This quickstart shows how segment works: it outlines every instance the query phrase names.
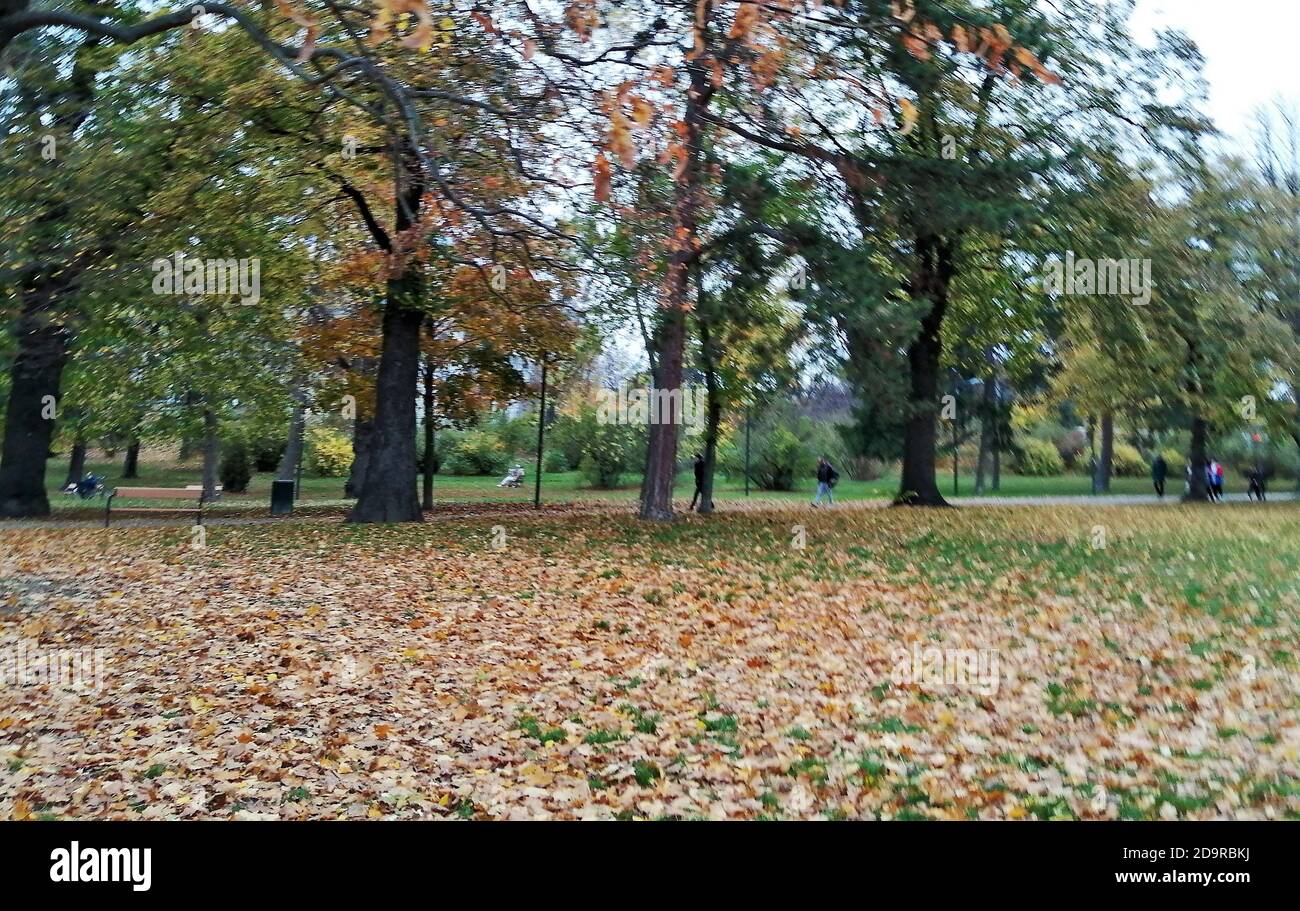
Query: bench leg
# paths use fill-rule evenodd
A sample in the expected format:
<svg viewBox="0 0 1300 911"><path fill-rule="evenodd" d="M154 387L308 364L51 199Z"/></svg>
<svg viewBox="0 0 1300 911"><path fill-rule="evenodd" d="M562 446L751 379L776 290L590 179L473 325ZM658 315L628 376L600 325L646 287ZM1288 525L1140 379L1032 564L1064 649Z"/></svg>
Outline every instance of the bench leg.
<svg viewBox="0 0 1300 911"><path fill-rule="evenodd" d="M116 494L115 493L109 495L106 500L105 510L104 527L108 528L110 523L111 509L111 505L113 498Z"/></svg>

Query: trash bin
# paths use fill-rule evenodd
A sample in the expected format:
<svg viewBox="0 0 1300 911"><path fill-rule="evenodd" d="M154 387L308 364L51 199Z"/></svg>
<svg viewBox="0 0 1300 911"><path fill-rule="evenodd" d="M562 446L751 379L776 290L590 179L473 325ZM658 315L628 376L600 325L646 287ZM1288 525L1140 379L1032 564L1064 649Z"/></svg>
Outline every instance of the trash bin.
<svg viewBox="0 0 1300 911"><path fill-rule="evenodd" d="M273 480L272 484L271 497L271 515L287 515L292 513L293 507L295 482L291 480Z"/></svg>

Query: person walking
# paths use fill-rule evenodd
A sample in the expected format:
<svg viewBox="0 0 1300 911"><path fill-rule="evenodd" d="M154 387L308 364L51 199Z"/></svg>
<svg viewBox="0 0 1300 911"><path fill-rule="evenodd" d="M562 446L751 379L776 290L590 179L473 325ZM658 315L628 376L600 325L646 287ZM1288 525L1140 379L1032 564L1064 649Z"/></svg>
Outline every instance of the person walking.
<svg viewBox="0 0 1300 911"><path fill-rule="evenodd" d="M1165 495L1165 487L1168 470L1168 465L1162 454L1157 453L1156 457L1152 464L1151 471L1153 484L1159 498L1163 499Z"/></svg>
<svg viewBox="0 0 1300 911"><path fill-rule="evenodd" d="M838 479L838 474L825 456L820 456L817 471L817 490L811 506L818 507L824 494L827 499L828 505L833 505L833 496L832 489Z"/></svg>
<svg viewBox="0 0 1300 911"><path fill-rule="evenodd" d="M705 464L703 456L698 452L694 456L693 471L694 469L695 488L690 507L691 512L695 510L698 501L702 500L705 474Z"/></svg>
<svg viewBox="0 0 1300 911"><path fill-rule="evenodd" d="M1248 500L1255 500L1262 503L1266 501L1266 493L1264 475L1263 471L1257 467L1249 470L1247 475L1248 479Z"/></svg>
<svg viewBox="0 0 1300 911"><path fill-rule="evenodd" d="M1225 471L1224 466L1221 462L1215 461L1215 491L1218 501L1222 502L1224 498Z"/></svg>

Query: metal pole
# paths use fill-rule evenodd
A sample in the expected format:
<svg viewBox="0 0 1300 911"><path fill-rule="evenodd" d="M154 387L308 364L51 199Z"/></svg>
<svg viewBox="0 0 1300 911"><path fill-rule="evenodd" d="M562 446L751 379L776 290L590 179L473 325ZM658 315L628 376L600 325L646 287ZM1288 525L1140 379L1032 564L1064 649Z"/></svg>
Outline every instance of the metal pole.
<svg viewBox="0 0 1300 911"><path fill-rule="evenodd" d="M540 509L540 495L543 461L543 455L547 381L547 361L543 355L542 366L539 414L538 421L538 435L534 503L535 509Z"/></svg>

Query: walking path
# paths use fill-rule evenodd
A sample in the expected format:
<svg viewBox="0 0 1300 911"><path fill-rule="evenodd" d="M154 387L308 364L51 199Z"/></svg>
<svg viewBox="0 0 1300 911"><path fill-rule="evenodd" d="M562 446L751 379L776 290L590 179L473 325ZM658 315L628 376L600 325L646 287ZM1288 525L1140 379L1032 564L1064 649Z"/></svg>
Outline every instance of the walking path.
<svg viewBox="0 0 1300 911"><path fill-rule="evenodd" d="M1161 500L1151 495L1126 495L1093 496L995 497L953 497L949 502L958 507L1046 507L1063 506L1096 507L1149 506L1160 507L1181 505L1181 497L1172 495ZM473 503L441 504L429 515L428 520L471 518L525 514L536 514L528 503ZM204 519L205 527L342 522L342 511L326 513L307 513L294 516L209 516ZM752 497L747 499L718 500L716 513L806 511L812 507L805 498ZM559 501L544 505L541 514L575 512L628 513L636 511L636 502L625 500L591 500L587 501ZM102 519L70 519L49 518L28 520L0 520L0 532L33 529L87 528L102 527ZM185 527L194 524L191 516L175 515L114 519L112 528L149 527ZM839 511L883 508L891 505L888 499L854 499L817 507ZM1291 491L1269 495L1269 502L1296 502L1297 494ZM1227 494L1224 501L1231 503L1247 503L1246 494ZM674 504L682 515L688 514L689 501L683 497Z"/></svg>

